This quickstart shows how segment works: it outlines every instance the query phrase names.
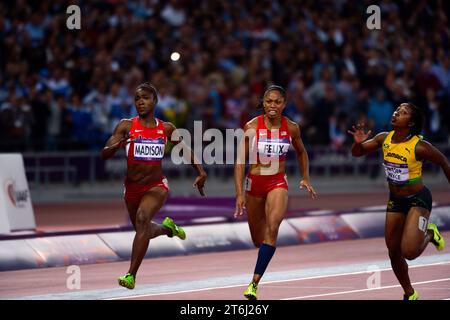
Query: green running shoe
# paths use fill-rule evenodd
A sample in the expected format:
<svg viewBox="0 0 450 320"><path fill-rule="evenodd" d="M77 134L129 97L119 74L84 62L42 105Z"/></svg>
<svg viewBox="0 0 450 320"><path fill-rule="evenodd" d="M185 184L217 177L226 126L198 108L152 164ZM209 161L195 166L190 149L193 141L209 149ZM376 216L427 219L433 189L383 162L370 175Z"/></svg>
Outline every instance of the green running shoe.
<svg viewBox="0 0 450 320"><path fill-rule="evenodd" d="M433 237L431 240L431 241L435 246L438 251L440 251L444 249L445 245L445 241L444 239L439 232L436 225L432 223L429 223L427 229L429 230L433 230Z"/></svg>
<svg viewBox="0 0 450 320"><path fill-rule="evenodd" d="M165 227L171 230L172 230L172 235L168 237L178 236L181 240L185 240L186 238L186 234L183 228L180 227L175 224L171 218L167 217L163 220L162 225Z"/></svg>
<svg viewBox="0 0 450 320"><path fill-rule="evenodd" d="M409 296L405 295L404 294L403 299L404 301L411 300L419 300L419 295L417 291L415 290L414 290L413 294Z"/></svg>
<svg viewBox="0 0 450 320"><path fill-rule="evenodd" d="M257 286L254 282L250 283L247 289L244 293L244 297L245 297L249 300L257 300L257 295L256 290L257 292Z"/></svg>
<svg viewBox="0 0 450 320"><path fill-rule="evenodd" d="M118 281L119 285L125 287L129 289L134 289L135 285L135 278L132 274L128 273L127 274L118 278Z"/></svg>

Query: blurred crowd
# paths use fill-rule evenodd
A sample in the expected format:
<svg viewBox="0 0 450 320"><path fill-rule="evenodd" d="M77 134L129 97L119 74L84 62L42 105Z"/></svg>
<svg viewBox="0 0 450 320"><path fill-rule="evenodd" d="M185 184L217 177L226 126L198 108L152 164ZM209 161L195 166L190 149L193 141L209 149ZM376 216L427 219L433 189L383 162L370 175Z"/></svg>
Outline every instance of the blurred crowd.
<svg viewBox="0 0 450 320"><path fill-rule="evenodd" d="M409 101L422 108L426 116L425 137L432 142L449 144L450 104L450 53L449 2L415 0L393 1L360 1L232 0L224 1L206 0L50 1L2 0L0 8L0 151L77 150L96 150L101 149L120 119L135 116L134 91L139 82L150 81L158 88L160 96L155 115L182 128L192 129L194 120L203 120L203 128L239 128L252 117L262 112L259 106L265 88L271 83L286 87L288 100L285 114L301 125L303 141L309 145L324 145L343 149L352 139L346 132L355 122L363 121L375 132L389 130L391 114L400 102ZM66 8L75 3L81 8L81 30L68 30ZM369 30L366 24L369 15L365 9L375 3L381 8L381 30ZM180 52L180 59L174 62L170 59L172 52Z"/></svg>

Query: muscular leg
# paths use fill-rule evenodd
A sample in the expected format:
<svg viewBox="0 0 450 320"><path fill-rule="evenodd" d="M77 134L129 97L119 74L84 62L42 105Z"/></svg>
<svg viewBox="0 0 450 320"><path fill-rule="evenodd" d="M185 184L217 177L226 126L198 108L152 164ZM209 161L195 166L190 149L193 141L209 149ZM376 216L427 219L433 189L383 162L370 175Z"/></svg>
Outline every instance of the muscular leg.
<svg viewBox="0 0 450 320"><path fill-rule="evenodd" d="M266 226L266 220L265 207L266 199L252 196L246 194L246 204L248 219L248 223L252 240L255 246L255 247L259 248L262 243L264 239Z"/></svg>
<svg viewBox="0 0 450 320"><path fill-rule="evenodd" d="M139 204L133 203L126 203L127 208L129 215L130 220L135 230L136 230L136 214L139 207Z"/></svg>
<svg viewBox="0 0 450 320"><path fill-rule="evenodd" d="M151 227L149 231L150 240L158 236L163 234L170 235L171 233L168 229L163 227L163 226L151 222ZM130 219L135 230L136 232L136 216L139 206L139 204L131 203L126 203L129 214Z"/></svg>
<svg viewBox="0 0 450 320"><path fill-rule="evenodd" d="M264 243L274 246L276 246L276 244L279 227L284 218L286 212L288 200L288 191L283 188L278 188L269 192L267 197L265 210L266 214L266 228L264 238Z"/></svg>
<svg viewBox="0 0 450 320"><path fill-rule="evenodd" d="M168 193L165 189L159 187L155 187L146 192L142 198L135 215L134 223L136 232L133 243L130 268L128 272L135 276L148 248L150 239L165 234L171 234L170 230L152 222L154 216L166 201Z"/></svg>
<svg viewBox="0 0 450 320"><path fill-rule="evenodd" d="M409 260L412 260L418 257L424 250L434 235L432 230L427 230L428 220L430 213L427 209L419 207L412 207L409 211L406 219L401 245L402 256Z"/></svg>
<svg viewBox="0 0 450 320"><path fill-rule="evenodd" d="M408 273L408 265L402 254L401 244L403 236L403 232L406 219L406 215L399 212L389 212L386 214L385 235L385 239L388 250L392 268L396 276L406 295L411 295L414 291L411 285Z"/></svg>
<svg viewBox="0 0 450 320"><path fill-rule="evenodd" d="M264 272L272 257L276 246L278 231L285 214L287 206L288 194L287 190L282 188L277 188L268 193L265 205L265 225L263 246L260 249L258 256L257 266L256 267L252 282L258 284L262 277ZM258 268L264 271L257 271ZM264 248L265 252L261 252Z"/></svg>

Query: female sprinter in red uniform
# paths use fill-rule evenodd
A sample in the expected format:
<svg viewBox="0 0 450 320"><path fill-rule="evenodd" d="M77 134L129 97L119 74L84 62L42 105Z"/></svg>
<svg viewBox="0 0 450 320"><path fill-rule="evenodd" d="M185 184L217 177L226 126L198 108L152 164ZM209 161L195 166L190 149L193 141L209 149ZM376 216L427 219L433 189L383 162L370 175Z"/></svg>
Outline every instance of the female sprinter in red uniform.
<svg viewBox="0 0 450 320"><path fill-rule="evenodd" d="M286 92L281 86L271 85L264 93L263 102L264 114L249 121L244 128L245 135L241 142L235 167L236 211L234 217L242 215L245 208L247 212L249 228L254 245L259 248L258 256L252 281L244 293L245 298L252 300L257 300L257 286L267 267L275 251L278 232L279 227L284 217L287 206L288 196L288 185L285 173L285 158L291 143L297 154L298 162L301 168L303 180L299 184L300 188L305 187L314 199L316 197L316 193L309 180L309 159L301 139L299 126L281 114L286 105ZM245 173L245 157L250 157L250 168L245 183L245 197L243 190L243 185Z"/></svg>
<svg viewBox="0 0 450 320"><path fill-rule="evenodd" d="M418 257L431 241L439 251L444 248L445 243L436 226L428 221L432 207L432 196L430 192L424 185L422 179L422 162L427 160L439 165L443 170L450 183L450 164L443 154L420 136L424 122L421 110L411 103L403 103L394 112L391 121L394 130L387 132L381 132L371 139L367 140L371 132L365 133L362 123L347 132L353 135L354 141L351 151L353 156L357 157L362 156L379 149L383 149L384 165L389 186L390 194L386 212L385 233L385 239L392 268L404 291L404 300L417 300L419 296L416 290L412 287L408 273L408 265L405 259L412 260Z"/></svg>
<svg viewBox="0 0 450 320"><path fill-rule="evenodd" d="M116 127L113 134L109 139L101 153L103 159L111 158L121 147L126 147L127 161L127 172L124 185L124 198L130 218L136 232L132 248L131 263L128 273L118 278L119 284L129 289L134 289L136 274L147 251L150 239L163 235L171 237L176 236L183 240L187 237L184 230L167 217L160 225L153 223L152 219L165 202L168 196L169 189L167 179L163 176L161 164L164 154L165 145L172 136L176 129L172 123L162 121L154 117L154 112L157 101L157 91L155 87L146 81L137 87L135 94L135 106L138 113L137 117L130 119L122 119ZM204 196L203 189L207 176L201 165L197 164L191 151L191 163L198 173L193 186L197 187L201 195Z"/></svg>

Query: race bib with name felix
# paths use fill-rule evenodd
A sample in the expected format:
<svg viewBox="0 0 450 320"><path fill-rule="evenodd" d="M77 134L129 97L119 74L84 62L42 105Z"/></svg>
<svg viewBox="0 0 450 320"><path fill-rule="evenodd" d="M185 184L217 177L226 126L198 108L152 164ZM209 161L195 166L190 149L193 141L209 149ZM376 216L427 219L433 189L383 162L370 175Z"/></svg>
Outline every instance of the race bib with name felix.
<svg viewBox="0 0 450 320"><path fill-rule="evenodd" d="M284 140L265 138L267 139L261 139L261 137L258 143L258 153L267 157L276 157L284 155L288 152L290 145L289 140L287 139L282 139Z"/></svg>

